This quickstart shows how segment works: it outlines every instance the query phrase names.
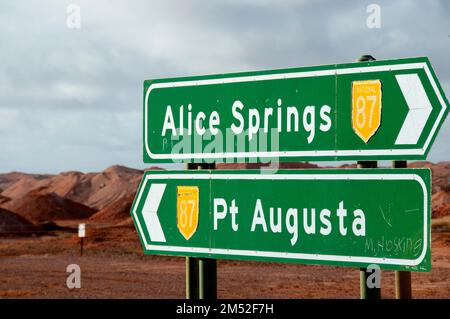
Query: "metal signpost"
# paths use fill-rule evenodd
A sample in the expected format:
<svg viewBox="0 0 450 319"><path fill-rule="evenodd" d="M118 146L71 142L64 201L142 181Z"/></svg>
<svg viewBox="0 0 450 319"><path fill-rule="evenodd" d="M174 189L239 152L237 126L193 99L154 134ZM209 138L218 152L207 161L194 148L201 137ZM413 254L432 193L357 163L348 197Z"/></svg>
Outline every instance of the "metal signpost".
<svg viewBox="0 0 450 319"><path fill-rule="evenodd" d="M380 289L367 289L366 282L370 265L396 270L396 297L411 298L411 271L429 271L431 266L430 251L430 171L426 169L407 169L406 160L425 159L449 110L449 104L428 59L424 57L377 61L364 57L353 63L277 70L151 80L144 81L143 104L143 159L145 163L188 163L188 171L146 172L130 211L146 254L186 256L186 296L193 299L217 298L217 276L216 259L237 259L360 267L362 298L380 298ZM309 161L357 160L359 169L283 170L270 174L263 171L214 171L216 162L272 162L301 160ZM376 169L378 160L392 160L394 169Z"/></svg>
<svg viewBox="0 0 450 319"><path fill-rule="evenodd" d="M83 242L85 235L85 225L84 223L80 223L78 229L78 236L80 239L80 256L84 255L83 254Z"/></svg>

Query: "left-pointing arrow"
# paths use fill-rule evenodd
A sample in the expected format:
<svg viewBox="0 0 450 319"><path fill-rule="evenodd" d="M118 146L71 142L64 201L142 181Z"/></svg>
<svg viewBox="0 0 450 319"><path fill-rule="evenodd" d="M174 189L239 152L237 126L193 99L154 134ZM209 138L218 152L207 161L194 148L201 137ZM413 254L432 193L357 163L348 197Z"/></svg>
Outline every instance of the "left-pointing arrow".
<svg viewBox="0 0 450 319"><path fill-rule="evenodd" d="M166 240L159 219L157 215L157 211L166 187L166 184L152 184L145 200L144 206L142 211L145 223L147 227L151 241L156 242L166 242Z"/></svg>

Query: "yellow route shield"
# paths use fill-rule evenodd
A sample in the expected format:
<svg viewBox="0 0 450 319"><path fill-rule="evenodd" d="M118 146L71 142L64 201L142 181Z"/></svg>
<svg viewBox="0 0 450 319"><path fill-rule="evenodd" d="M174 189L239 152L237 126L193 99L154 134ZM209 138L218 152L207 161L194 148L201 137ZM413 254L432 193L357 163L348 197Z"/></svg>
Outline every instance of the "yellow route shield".
<svg viewBox="0 0 450 319"><path fill-rule="evenodd" d="M381 122L381 110L382 106L381 99L381 80L369 80L365 81L352 81L352 127L356 134L366 143L368 142L370 138L374 135L380 126Z"/></svg>
<svg viewBox="0 0 450 319"><path fill-rule="evenodd" d="M180 232L186 240L189 240L195 232L197 228L198 224L199 204L199 188L196 186L177 186L177 225Z"/></svg>

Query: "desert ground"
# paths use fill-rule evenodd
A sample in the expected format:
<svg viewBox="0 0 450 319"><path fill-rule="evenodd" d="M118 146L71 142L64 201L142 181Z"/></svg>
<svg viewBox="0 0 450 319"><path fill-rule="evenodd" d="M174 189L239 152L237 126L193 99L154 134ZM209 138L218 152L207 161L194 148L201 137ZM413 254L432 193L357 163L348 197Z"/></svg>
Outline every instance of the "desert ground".
<svg viewBox="0 0 450 319"><path fill-rule="evenodd" d="M102 224L87 224L88 232L84 247L83 256L80 256L79 238L74 230L54 231L45 236L1 239L0 244L0 298L185 298L185 259L181 257L151 256L143 254L136 231L133 227L127 226L113 227ZM218 260L218 298L359 298L359 269L353 268L306 265ZM450 221L448 217L432 234L432 270L428 273L412 273L413 298L450 298L450 231L448 227ZM66 285L67 276L66 267L74 263L81 267L81 289L69 289ZM382 271L382 298L395 298L394 271ZM66 222L66 226L75 226L77 222Z"/></svg>

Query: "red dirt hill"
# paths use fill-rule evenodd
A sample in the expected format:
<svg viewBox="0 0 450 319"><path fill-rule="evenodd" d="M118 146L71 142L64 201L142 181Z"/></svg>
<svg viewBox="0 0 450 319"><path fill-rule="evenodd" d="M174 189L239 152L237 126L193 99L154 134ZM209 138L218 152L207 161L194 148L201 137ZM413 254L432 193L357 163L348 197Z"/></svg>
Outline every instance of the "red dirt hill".
<svg viewBox="0 0 450 319"><path fill-rule="evenodd" d="M33 174L29 174L18 172L13 172L5 174L0 174L0 194L2 189L3 190L4 190L12 185L18 181L28 177L36 180L40 180L48 178L52 176L52 175Z"/></svg>
<svg viewBox="0 0 450 319"><path fill-rule="evenodd" d="M9 201L12 200L8 197L4 196L0 194L0 205L4 204Z"/></svg>
<svg viewBox="0 0 450 319"><path fill-rule="evenodd" d="M119 222L124 220L130 217L130 210L135 197L135 193L133 193L122 197L113 202L109 205L99 211L89 219L97 221L114 222Z"/></svg>
<svg viewBox="0 0 450 319"><path fill-rule="evenodd" d="M0 206L10 210L35 221L66 219L81 219L88 218L96 212L100 212L93 219L99 221L117 221L129 217L129 210L142 177L143 171L116 165L110 167L99 173L84 173L75 171L65 172L55 175L38 175L18 173L0 174L0 184L2 188L0 192ZM149 168L153 170L160 168Z"/></svg>
<svg viewBox="0 0 450 319"><path fill-rule="evenodd" d="M0 236L16 236L29 235L38 231L39 227L33 224L26 219L6 209L0 208Z"/></svg>
<svg viewBox="0 0 450 319"><path fill-rule="evenodd" d="M450 161L440 162L436 164L431 163L426 161L421 161L417 162L414 162L409 165L409 167L422 168L431 168L432 172L432 218L436 218L448 215L450 215Z"/></svg>
<svg viewBox="0 0 450 319"><path fill-rule="evenodd" d="M15 199L8 202L4 205L4 207L31 221L40 222L46 221L76 219L82 219L87 218L94 214L96 210L79 203L61 197L55 193L47 193L40 190L33 190L20 199Z"/></svg>
<svg viewBox="0 0 450 319"><path fill-rule="evenodd" d="M432 192L433 194L441 190L449 187L450 183L450 161L441 162L434 164L430 162L424 161L420 161L416 162L412 162L410 165L408 162L408 167L417 168L431 168L432 172L432 188L433 186Z"/></svg>
<svg viewBox="0 0 450 319"><path fill-rule="evenodd" d="M51 175L46 178L39 178L33 175L24 175L4 189L2 195L12 199L22 199L31 191L38 190L42 193L54 193L61 197L77 202L95 209L99 210L109 205L120 198L136 191L143 173L143 171L133 169L121 166L112 166L99 173L83 173L74 171L61 173L57 175ZM6 180L5 175L0 175L0 180Z"/></svg>
<svg viewBox="0 0 450 319"><path fill-rule="evenodd" d="M446 188L443 188L432 195L432 218L436 218L448 215L450 215L450 186Z"/></svg>

